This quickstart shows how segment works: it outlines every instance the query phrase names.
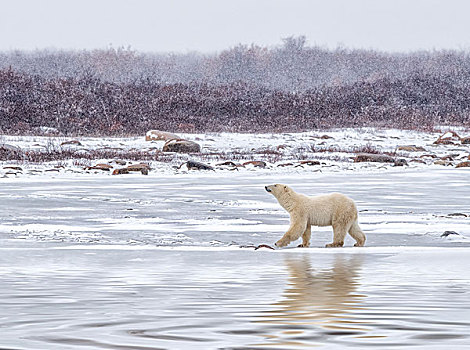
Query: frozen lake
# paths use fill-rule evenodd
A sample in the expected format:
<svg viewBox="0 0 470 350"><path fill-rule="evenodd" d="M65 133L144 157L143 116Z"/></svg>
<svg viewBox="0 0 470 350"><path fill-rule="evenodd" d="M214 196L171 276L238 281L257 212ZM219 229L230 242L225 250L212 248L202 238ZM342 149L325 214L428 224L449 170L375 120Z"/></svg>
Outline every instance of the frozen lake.
<svg viewBox="0 0 470 350"><path fill-rule="evenodd" d="M430 168L425 170L402 169L371 173L346 172L325 174L304 172L300 174L272 175L266 172L219 174L100 176L44 176L1 179L0 196L0 349L276 349L365 347L444 349L470 346L470 261L469 170ZM346 240L347 248L333 249L321 248L332 239L331 228L315 228L310 249L291 248L273 251L263 249L256 251L238 246L264 243L272 245L288 227L288 216L262 187L273 182L287 183L297 191L312 195L340 191L355 199L360 211L359 222L368 238L365 248L352 248L353 240ZM454 231L460 234L441 237L443 231Z"/></svg>
<svg viewBox="0 0 470 350"><path fill-rule="evenodd" d="M0 196L0 210L2 217L0 224L0 235L3 245L35 245L39 243L70 244L124 244L160 246L220 246L274 243L288 229L289 217L272 196L265 192L264 185L278 182L289 184L298 192L312 195L334 192L344 192L356 201L360 212L358 221L368 237L366 246L470 246L470 199L470 174L469 170L431 168L424 170L393 170L371 173L349 172L324 174L306 171L282 175L262 171L242 174L196 173L166 176L155 174L147 176L73 175L53 177L42 176L19 178L1 179ZM322 247L332 239L331 227L313 228L311 247ZM460 234L444 238L440 237L444 231L454 231ZM348 239L344 245L351 246L354 240Z"/></svg>

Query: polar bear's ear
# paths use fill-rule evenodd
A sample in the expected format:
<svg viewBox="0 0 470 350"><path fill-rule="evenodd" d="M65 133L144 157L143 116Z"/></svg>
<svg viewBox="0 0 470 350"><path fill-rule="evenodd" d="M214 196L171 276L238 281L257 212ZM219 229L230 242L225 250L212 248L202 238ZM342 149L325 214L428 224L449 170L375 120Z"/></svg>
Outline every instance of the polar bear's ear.
<svg viewBox="0 0 470 350"><path fill-rule="evenodd" d="M287 191L287 187L288 186L284 185L284 190Z"/></svg>

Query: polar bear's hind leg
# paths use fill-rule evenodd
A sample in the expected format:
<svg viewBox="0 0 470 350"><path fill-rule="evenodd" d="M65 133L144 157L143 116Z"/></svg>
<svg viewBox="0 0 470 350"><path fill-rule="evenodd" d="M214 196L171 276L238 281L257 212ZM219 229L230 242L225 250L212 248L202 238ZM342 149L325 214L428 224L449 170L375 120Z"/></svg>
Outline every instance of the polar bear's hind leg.
<svg viewBox="0 0 470 350"><path fill-rule="evenodd" d="M345 237L347 233L347 229L345 225L342 223L333 223L333 242L329 244L326 245L326 247L341 247L343 246Z"/></svg>
<svg viewBox="0 0 470 350"><path fill-rule="evenodd" d="M349 233L356 241L356 242L353 246L360 247L364 246L366 240L366 236L365 235L360 228L356 219L355 222L352 224L350 230L349 228Z"/></svg>

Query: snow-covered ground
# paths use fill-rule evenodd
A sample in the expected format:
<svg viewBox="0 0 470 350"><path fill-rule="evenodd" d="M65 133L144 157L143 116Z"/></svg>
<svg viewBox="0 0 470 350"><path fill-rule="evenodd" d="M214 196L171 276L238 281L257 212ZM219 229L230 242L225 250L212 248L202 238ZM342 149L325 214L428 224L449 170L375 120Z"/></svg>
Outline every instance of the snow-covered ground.
<svg viewBox="0 0 470 350"><path fill-rule="evenodd" d="M470 144L438 145L433 143L443 133L430 133L411 131L364 128L360 129L338 129L322 132L286 133L282 134L180 134L182 138L194 141L201 145L202 150L200 154L161 153L164 141L145 141L145 137L119 138L78 138L0 135L0 145L5 144L19 148L24 151L49 152L71 151L75 159L65 159L43 163L29 163L21 160L17 161L0 162L0 177L33 176L51 173L55 175L66 173L102 173L102 170L86 170L87 167L102 163L110 163L115 169L120 167L110 159L95 159L91 160L79 157L95 152L116 152L114 159L127 160L127 165L140 162L136 160L132 161L125 157L135 151L149 156L145 162L151 165L152 171L166 174L181 173L188 170L182 164L189 160L199 161L212 166L219 172L230 172L235 170L239 172L263 172L283 174L288 173L311 172L374 171L393 167L391 163L354 163L353 158L359 152L371 148L379 152L389 152L397 159L404 158L408 163L408 167L421 169L430 167L454 166L461 162L469 160ZM226 161L242 164L254 160L266 162L266 168L260 169L248 164L244 167L218 166ZM400 146L411 146L422 147L422 151L411 151L401 150ZM321 165L309 165L300 163L307 160L319 161ZM469 136L470 132L457 129L461 136ZM11 168L19 165L21 170Z"/></svg>
<svg viewBox="0 0 470 350"><path fill-rule="evenodd" d="M470 344L470 271L470 168L408 162L409 167L394 167L378 163L352 163L346 153L346 160L324 159L325 165L308 167L280 166L272 162L264 169L244 167L238 170L188 171L172 169L182 158L163 164L154 161L149 175L133 174L113 176L105 172L43 171L54 165L2 162L3 166L20 165L24 170L0 179L0 349L294 349L319 346L328 349L355 347L444 349L467 348ZM288 216L263 186L273 183L287 183L300 192L312 195L333 192L343 192L356 200L360 212L359 222L367 237L366 248L354 248L352 239L347 239L345 248L325 249L332 236L331 228L314 228L310 248L258 249L240 247L263 244L272 245L288 228ZM448 146L431 144L439 135L409 132L333 131L327 133L333 139L316 139L312 132L299 135L234 135L191 136L203 145L204 153L212 148L229 153L239 146L242 150L272 148L284 144L281 162L299 160L294 150L315 140L316 147L357 147L369 144L387 151L402 145L423 146L428 154L468 156L469 145ZM42 138L3 136L2 142L25 148L48 141ZM101 140L113 147L118 141L128 148L148 147L149 143L139 139ZM79 139L85 149L99 147L98 139ZM311 152L308 157L332 156L326 152ZM445 230L457 233L443 237Z"/></svg>

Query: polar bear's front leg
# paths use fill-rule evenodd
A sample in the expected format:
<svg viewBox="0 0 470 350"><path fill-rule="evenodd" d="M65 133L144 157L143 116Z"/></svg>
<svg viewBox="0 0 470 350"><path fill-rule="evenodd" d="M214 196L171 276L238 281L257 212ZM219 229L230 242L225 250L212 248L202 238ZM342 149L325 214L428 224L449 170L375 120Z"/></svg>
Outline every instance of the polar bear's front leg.
<svg viewBox="0 0 470 350"><path fill-rule="evenodd" d="M296 240L305 232L307 224L307 222L306 218L298 217L291 215L291 224L288 230L281 239L274 244L278 247L282 247L286 246L291 242Z"/></svg>
<svg viewBox="0 0 470 350"><path fill-rule="evenodd" d="M311 225L307 225L307 226L303 234L302 235L302 244L301 244L297 247L309 247L309 243L311 235Z"/></svg>

